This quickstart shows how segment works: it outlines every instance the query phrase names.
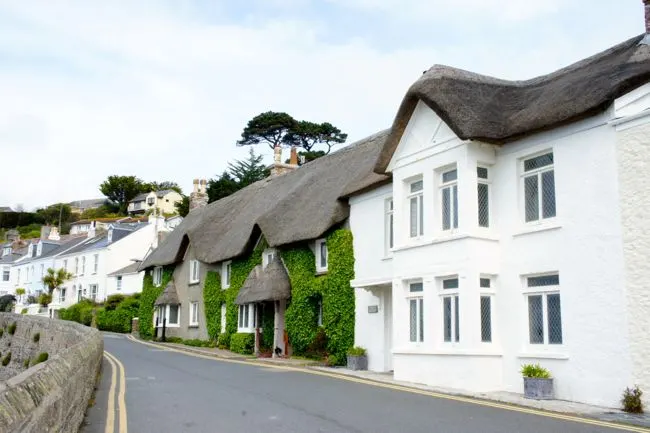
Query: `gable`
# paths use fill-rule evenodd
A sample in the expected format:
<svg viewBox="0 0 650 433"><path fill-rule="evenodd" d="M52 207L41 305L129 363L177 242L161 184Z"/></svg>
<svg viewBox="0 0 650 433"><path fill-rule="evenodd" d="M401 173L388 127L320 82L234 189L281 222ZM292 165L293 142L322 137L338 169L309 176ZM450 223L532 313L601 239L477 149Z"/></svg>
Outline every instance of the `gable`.
<svg viewBox="0 0 650 433"><path fill-rule="evenodd" d="M650 109L650 82L640 87L635 89L616 99L614 102L615 119L632 116L639 114L649 109Z"/></svg>
<svg viewBox="0 0 650 433"><path fill-rule="evenodd" d="M418 102L411 117L386 170L391 171L401 161L416 154L458 139L457 135L450 128L434 111L421 101Z"/></svg>

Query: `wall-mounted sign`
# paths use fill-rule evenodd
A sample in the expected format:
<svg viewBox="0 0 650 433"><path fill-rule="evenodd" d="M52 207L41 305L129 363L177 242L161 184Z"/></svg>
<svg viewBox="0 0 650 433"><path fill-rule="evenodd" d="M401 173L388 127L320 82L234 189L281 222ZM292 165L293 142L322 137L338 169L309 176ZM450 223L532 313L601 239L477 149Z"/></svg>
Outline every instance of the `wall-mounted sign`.
<svg viewBox="0 0 650 433"><path fill-rule="evenodd" d="M379 309L377 305L372 305L368 306L368 313L371 314L378 313L378 309Z"/></svg>

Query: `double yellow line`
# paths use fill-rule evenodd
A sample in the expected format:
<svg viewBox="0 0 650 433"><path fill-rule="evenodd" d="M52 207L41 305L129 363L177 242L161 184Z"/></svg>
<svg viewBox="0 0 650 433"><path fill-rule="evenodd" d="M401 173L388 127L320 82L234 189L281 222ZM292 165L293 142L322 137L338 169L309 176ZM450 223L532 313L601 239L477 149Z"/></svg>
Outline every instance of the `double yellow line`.
<svg viewBox="0 0 650 433"><path fill-rule="evenodd" d="M105 433L115 433L115 414L116 392L116 387L118 388L117 403L117 409L119 417L118 428L119 433L128 433L127 418L127 412L125 400L126 384L125 373L125 369L122 363L113 355L104 350L104 355L111 367L111 379L108 397L107 413L105 429ZM117 378L119 374L119 387Z"/></svg>
<svg viewBox="0 0 650 433"><path fill-rule="evenodd" d="M643 427L599 420L580 416L540 410L532 408L516 406L509 404L467 397L451 395L393 384L385 383L318 370L272 364L268 364L261 362L220 358L209 355L205 355L147 342L137 339L127 334L127 339L137 343L171 352L181 353L189 356L223 362L270 368L288 371L300 372L319 376L323 376L356 383L436 398L466 403L509 411L539 416L577 423L609 428L614 430L641 433L650 433L650 429Z"/></svg>

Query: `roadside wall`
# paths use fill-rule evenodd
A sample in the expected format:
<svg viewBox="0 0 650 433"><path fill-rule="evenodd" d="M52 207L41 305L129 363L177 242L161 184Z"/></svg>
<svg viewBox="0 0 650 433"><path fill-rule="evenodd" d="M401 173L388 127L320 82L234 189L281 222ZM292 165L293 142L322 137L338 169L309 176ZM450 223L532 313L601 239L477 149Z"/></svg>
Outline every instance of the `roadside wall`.
<svg viewBox="0 0 650 433"><path fill-rule="evenodd" d="M103 352L103 339L97 330L76 323L32 316L0 313L0 328L4 330L0 342L0 353L3 360L11 352L11 361L5 366L0 365L0 431L9 433L66 432L78 432L95 385ZM23 367L27 359L31 363L41 353L48 353L48 360L28 368ZM16 323L13 335L8 330Z"/></svg>

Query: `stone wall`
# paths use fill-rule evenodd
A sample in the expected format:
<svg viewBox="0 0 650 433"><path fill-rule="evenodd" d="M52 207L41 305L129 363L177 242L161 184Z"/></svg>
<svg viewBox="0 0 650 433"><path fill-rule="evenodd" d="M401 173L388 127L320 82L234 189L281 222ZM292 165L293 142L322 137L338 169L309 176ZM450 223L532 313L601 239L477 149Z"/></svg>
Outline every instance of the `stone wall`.
<svg viewBox="0 0 650 433"><path fill-rule="evenodd" d="M0 340L0 359L4 360L11 351L11 359L4 367L0 361L0 431L10 433L32 433L49 431L60 432L77 432L82 422L97 379L103 352L103 340L99 331L76 323L32 316L0 313L0 327L3 331ZM48 353L48 361L35 363L40 353Z"/></svg>

